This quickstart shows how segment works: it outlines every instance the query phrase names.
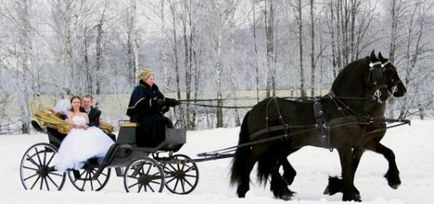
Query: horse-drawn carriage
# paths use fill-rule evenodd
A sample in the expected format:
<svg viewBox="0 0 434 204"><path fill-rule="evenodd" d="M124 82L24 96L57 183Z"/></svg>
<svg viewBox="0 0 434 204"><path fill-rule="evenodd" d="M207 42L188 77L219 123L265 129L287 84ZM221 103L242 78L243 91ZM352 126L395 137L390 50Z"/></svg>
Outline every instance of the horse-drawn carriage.
<svg viewBox="0 0 434 204"><path fill-rule="evenodd" d="M162 191L165 185L172 193L187 194L196 187L198 180L198 170L195 162L207 161L234 157L231 172L231 183L238 184L237 193L239 197L245 197L250 185L250 173L257 162L258 178L264 183L270 178L270 188L276 198L288 200L295 194L287 188L294 180L296 171L287 160L287 156L308 145L337 150L340 158L342 178L329 178L329 183L324 193L331 195L342 191L344 200L361 201L360 193L354 185L354 177L361 158L366 149L384 155L389 164L389 168L385 176L391 188L396 189L401 183L393 151L380 143L388 128L411 123L405 118L389 119L385 118L386 102L389 97L402 97L407 91L397 72L396 68L390 61L379 54L379 60L373 51L370 56L353 62L346 66L335 79L329 94L312 100L298 101L272 97L263 100L251 108L244 118L241 126L238 145L214 151L197 154L202 159L191 159L187 156L172 154L180 149L185 142L185 129L167 129L164 142L154 148L139 148L135 146L135 123L121 122L117 143L111 147L103 161L91 160L79 171L67 171L68 176L74 186L80 190L101 190L108 181L111 168L115 168L117 176L123 176L125 191ZM40 189L61 189L65 181L65 175L56 173L50 163L57 150L56 142L49 134L50 143L35 144L26 151L21 162L21 179L25 189L34 189L38 183ZM280 174L280 167L283 167L284 173ZM387 126L391 122L400 124ZM164 152L168 156L161 156Z"/></svg>
<svg viewBox="0 0 434 204"><path fill-rule="evenodd" d="M30 190L34 189L43 190L61 190L67 177L69 178L74 187L81 191L99 191L105 187L110 177L113 168L118 177L123 177L124 187L127 192L162 192L165 186L170 192L177 194L187 194L193 191L197 185L199 176L199 172L196 164L188 156L181 154L175 154L186 142L186 129L166 129L165 140L155 147L137 147L135 133L137 124L127 121L119 121L120 130L115 144L111 146L104 158L90 158L80 170L69 170L64 173L60 173L55 170L52 161L54 156L57 152L61 141L58 138L54 129L49 128L46 132L48 136L48 143L38 143L28 148L21 159L20 168L20 175L21 181L25 189Z"/></svg>

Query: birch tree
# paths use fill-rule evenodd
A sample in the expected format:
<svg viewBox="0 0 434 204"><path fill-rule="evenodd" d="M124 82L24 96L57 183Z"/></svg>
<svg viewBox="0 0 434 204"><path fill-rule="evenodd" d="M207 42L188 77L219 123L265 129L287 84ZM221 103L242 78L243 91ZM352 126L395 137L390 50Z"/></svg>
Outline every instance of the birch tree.
<svg viewBox="0 0 434 204"><path fill-rule="evenodd" d="M25 0L27 1L13 1L7 8L6 6L0 11L2 16L6 18L9 23L13 25L13 30L10 34L10 39L12 42L9 48L9 56L6 60L9 67L15 70L15 76L14 96L20 108L20 112L21 132L27 135L30 131L30 112L28 102L30 101L32 93L36 90L33 84L36 80L33 76L35 76L36 71L34 68L34 62L35 64L33 43L34 35L34 30L31 24L31 18L30 13L32 12L33 2Z"/></svg>
<svg viewBox="0 0 434 204"><path fill-rule="evenodd" d="M214 27L209 29L212 45L213 50L212 55L214 63L215 77L216 84L217 106L218 106L216 114L217 120L216 127L223 127L223 111L221 107L223 106L223 91L222 93L223 86L222 81L223 83L223 49L229 38L227 38L227 34L230 33L231 23L234 19L235 13L240 1L212 1L210 8L210 18L212 17L215 19L211 25Z"/></svg>

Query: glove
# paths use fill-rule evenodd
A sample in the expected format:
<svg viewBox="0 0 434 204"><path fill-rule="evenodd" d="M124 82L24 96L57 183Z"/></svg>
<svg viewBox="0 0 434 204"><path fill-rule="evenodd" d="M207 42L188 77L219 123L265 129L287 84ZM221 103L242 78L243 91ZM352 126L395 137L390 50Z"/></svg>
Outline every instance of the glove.
<svg viewBox="0 0 434 204"><path fill-rule="evenodd" d="M169 98L164 99L166 100L166 104L169 106L172 106L173 107L177 105L180 105L180 101L179 101L175 99Z"/></svg>
<svg viewBox="0 0 434 204"><path fill-rule="evenodd" d="M151 100L152 106L154 109L155 107L157 111L158 110L164 106L165 106L165 102L164 99L158 98L154 98Z"/></svg>
<svg viewBox="0 0 434 204"><path fill-rule="evenodd" d="M161 107L165 105L165 100L160 98L159 97L156 101L157 105L159 105Z"/></svg>

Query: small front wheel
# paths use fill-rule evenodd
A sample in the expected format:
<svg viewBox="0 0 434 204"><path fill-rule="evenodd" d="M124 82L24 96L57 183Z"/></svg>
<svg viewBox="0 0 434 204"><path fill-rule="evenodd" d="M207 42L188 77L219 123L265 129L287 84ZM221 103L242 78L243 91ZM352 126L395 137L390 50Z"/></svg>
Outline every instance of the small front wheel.
<svg viewBox="0 0 434 204"><path fill-rule="evenodd" d="M173 155L169 160L164 162L163 168L165 173L166 181L165 185L168 190L173 193L178 194L187 194L193 191L196 187L198 183L199 175L198 167L194 162L190 161L190 158L185 155L179 154L177 155Z"/></svg>
<svg viewBox="0 0 434 204"><path fill-rule="evenodd" d="M165 178L164 175L163 170L159 163L153 159L146 157L133 162L126 168L124 176L124 185L126 192L138 192L136 193L145 192L161 192L164 188L164 182Z"/></svg>
<svg viewBox="0 0 434 204"><path fill-rule="evenodd" d="M102 172L99 172L101 167L89 165L85 164L82 169L78 170L68 170L68 176L71 182L75 188L81 191L98 191L104 188L108 181L110 176L111 170L112 169L108 168L102 169ZM99 174L96 178L95 176L98 171Z"/></svg>

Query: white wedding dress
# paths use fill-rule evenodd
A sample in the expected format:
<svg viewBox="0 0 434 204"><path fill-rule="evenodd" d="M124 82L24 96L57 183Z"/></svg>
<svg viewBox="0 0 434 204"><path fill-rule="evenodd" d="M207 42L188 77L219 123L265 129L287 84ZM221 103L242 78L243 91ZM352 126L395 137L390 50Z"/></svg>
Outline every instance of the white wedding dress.
<svg viewBox="0 0 434 204"><path fill-rule="evenodd" d="M104 158L108 150L114 143L102 130L96 127L91 127L84 129L72 128L64 139L61 144L58 152L53 159L55 169L61 172L64 172L68 169L74 169L78 170L83 167L84 163L91 158ZM73 116L72 119L73 123L77 125L81 125L86 123L85 118L80 116Z"/></svg>

